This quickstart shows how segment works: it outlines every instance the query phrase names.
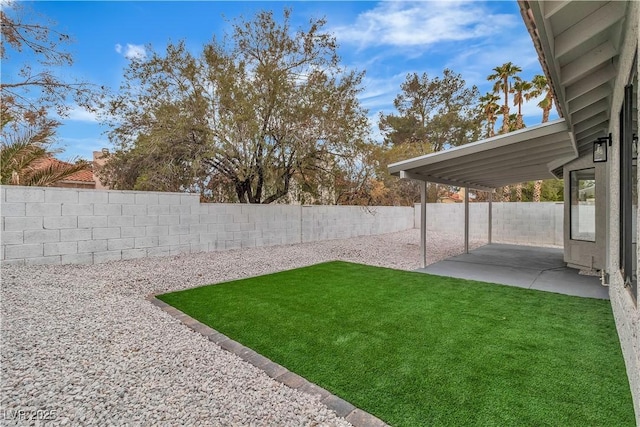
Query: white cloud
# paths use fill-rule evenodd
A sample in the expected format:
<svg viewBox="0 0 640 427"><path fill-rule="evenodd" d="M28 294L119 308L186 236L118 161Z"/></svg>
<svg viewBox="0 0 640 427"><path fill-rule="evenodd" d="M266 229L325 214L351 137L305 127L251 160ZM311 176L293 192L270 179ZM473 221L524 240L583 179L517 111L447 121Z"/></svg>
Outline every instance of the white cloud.
<svg viewBox="0 0 640 427"><path fill-rule="evenodd" d="M359 99L363 107L368 109L370 113L377 113L384 109L393 108L392 101L399 92L401 83L405 80L405 74L383 78L365 77L363 81L364 91L360 94Z"/></svg>
<svg viewBox="0 0 640 427"><path fill-rule="evenodd" d="M340 43L358 44L362 47L380 46L384 45L397 47L426 46L448 41L458 41L489 37L507 28L511 28L519 23L514 15L492 13L482 4L474 1L444 2L432 2L382 2L373 9L360 14L353 25L338 27L332 29Z"/></svg>
<svg viewBox="0 0 640 427"><path fill-rule="evenodd" d="M62 152L57 157L62 160L68 160L73 161L78 158L84 159L89 161L93 159L93 151L100 151L106 147L110 147L109 141L105 139L89 137L79 138L60 136L57 142L51 147L54 149L58 149Z"/></svg>
<svg viewBox="0 0 640 427"><path fill-rule="evenodd" d="M474 84L481 88L481 92L491 90L492 83L487 82L487 76L493 72L493 68L501 65L507 62L511 62L523 69L522 78L529 79L535 74L542 74L542 72L535 49L528 34L524 34L519 37L512 37L506 32L498 37L502 41L499 43L491 39L469 46L463 51L449 60L447 66L460 73L470 86Z"/></svg>
<svg viewBox="0 0 640 427"><path fill-rule="evenodd" d="M66 118L68 120L83 122L94 123L98 123L98 118L96 112L92 112L78 106L73 106L68 110L68 114Z"/></svg>
<svg viewBox="0 0 640 427"><path fill-rule="evenodd" d="M119 43L115 45L115 50L118 54L122 54L126 58L131 60L134 59L146 59L146 49L144 45L126 44L126 48Z"/></svg>

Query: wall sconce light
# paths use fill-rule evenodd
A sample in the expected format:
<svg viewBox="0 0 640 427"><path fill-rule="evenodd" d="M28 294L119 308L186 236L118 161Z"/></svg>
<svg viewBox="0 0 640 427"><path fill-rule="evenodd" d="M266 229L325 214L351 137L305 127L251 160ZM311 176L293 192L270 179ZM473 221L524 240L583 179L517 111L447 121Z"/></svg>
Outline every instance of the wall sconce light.
<svg viewBox="0 0 640 427"><path fill-rule="evenodd" d="M638 136L637 134L633 134L632 139L632 158L633 160L637 160L638 154Z"/></svg>
<svg viewBox="0 0 640 427"><path fill-rule="evenodd" d="M608 137L599 137L593 144L593 163L600 162L607 162L607 156L608 146L611 146L612 142L611 135L610 133Z"/></svg>

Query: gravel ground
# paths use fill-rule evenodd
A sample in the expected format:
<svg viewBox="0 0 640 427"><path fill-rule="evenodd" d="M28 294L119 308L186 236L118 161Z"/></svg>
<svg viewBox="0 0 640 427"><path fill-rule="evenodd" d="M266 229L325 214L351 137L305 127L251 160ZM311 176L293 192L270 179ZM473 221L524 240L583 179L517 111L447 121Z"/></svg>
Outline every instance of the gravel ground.
<svg viewBox="0 0 640 427"><path fill-rule="evenodd" d="M24 420L28 418L50 418L55 425L118 425L313 426L349 426L348 421L338 417L315 398L285 386L186 327L145 300L147 295L293 268L336 259L409 270L419 268L419 230L409 230L398 233L313 243L115 262L95 265L70 266L1 267L1 364L0 421L1 425L42 425L44 421ZM459 237L431 234L428 238L430 263L461 252L464 245Z"/></svg>

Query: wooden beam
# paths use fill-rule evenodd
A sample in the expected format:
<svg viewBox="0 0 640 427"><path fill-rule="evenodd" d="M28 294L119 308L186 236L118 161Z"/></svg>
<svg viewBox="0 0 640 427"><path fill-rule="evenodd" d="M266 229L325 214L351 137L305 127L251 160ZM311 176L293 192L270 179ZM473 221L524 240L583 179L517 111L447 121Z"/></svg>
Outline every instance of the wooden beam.
<svg viewBox="0 0 640 427"><path fill-rule="evenodd" d="M587 107L599 101L600 100L609 98L613 92L609 84L604 84L573 100L568 103L570 112L575 112L582 109Z"/></svg>
<svg viewBox="0 0 640 427"><path fill-rule="evenodd" d="M585 76L595 68L608 61L618 54L611 41L607 40L607 41L562 67L560 72L562 80L562 84L565 86L571 85Z"/></svg>
<svg viewBox="0 0 640 427"><path fill-rule="evenodd" d="M606 136L605 133L606 133L606 129L597 127L594 127L580 133L576 133L576 141L583 141L589 139L593 141L598 137L602 136Z"/></svg>
<svg viewBox="0 0 640 427"><path fill-rule="evenodd" d="M605 99L601 99L593 104L572 114L571 116L572 122L574 125L600 113L607 111L609 107L608 103Z"/></svg>
<svg viewBox="0 0 640 427"><path fill-rule="evenodd" d="M546 19L550 18L561 10L572 2L569 0L565 1L549 1L541 2L542 6L544 9L544 15Z"/></svg>
<svg viewBox="0 0 640 427"><path fill-rule="evenodd" d="M572 147L564 145L541 145L534 150L510 153L501 155L496 153L488 156L474 156L471 158L462 158L457 162L448 162L442 165L434 165L428 168L429 175L434 176L440 176L445 179L453 174L457 177L459 173L464 173L469 171L484 170L491 170L495 173L497 169L500 169L509 165L526 165L546 163L548 161L563 155L571 154Z"/></svg>
<svg viewBox="0 0 640 427"><path fill-rule="evenodd" d="M613 25L624 17L627 6L627 2L611 1L574 25L555 37L555 59L559 58L579 46L587 40L604 31Z"/></svg>
<svg viewBox="0 0 640 427"><path fill-rule="evenodd" d="M596 115L586 120L574 125L574 130L575 134L579 134L595 127L601 127L605 126L608 122L609 117L607 113L603 112Z"/></svg>
<svg viewBox="0 0 640 427"><path fill-rule="evenodd" d="M612 80L617 76L617 71L613 65L609 64L604 67L599 69L573 84L567 87L565 93L567 101L571 101L587 93Z"/></svg>
<svg viewBox="0 0 640 427"><path fill-rule="evenodd" d="M477 189L483 191L488 191L494 189L482 185L470 182L451 180L431 175L426 175L405 171L400 171L400 178L410 179L416 181L429 182L460 187L464 187L468 185L472 188Z"/></svg>

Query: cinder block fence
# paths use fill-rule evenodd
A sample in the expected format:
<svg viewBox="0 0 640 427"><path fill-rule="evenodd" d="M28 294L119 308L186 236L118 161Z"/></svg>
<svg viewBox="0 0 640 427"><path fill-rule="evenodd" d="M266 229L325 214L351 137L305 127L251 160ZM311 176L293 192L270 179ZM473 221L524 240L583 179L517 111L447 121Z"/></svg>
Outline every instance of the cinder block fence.
<svg viewBox="0 0 640 427"><path fill-rule="evenodd" d="M211 204L200 203L198 196L193 194L2 186L0 196L1 232L0 236L1 260L2 264L89 264L117 260L309 242L387 233L419 227L420 207L383 207ZM493 203L493 242L547 245L562 245L562 203ZM427 209L427 232L437 231L462 236L464 224L464 208L462 204L428 204ZM470 238L487 240L488 208L486 203L472 203L470 207Z"/></svg>
<svg viewBox="0 0 640 427"><path fill-rule="evenodd" d="M492 207L492 242L497 243L504 243L549 246L563 246L563 203L548 202L538 203L517 202L501 203L493 202ZM450 204L436 203L427 205L426 210L427 230L461 235L464 231L464 205L460 203ZM470 239L474 240L488 240L488 203L469 203ZM415 227L419 229L420 213L420 207L418 203L415 207Z"/></svg>
<svg viewBox="0 0 640 427"><path fill-rule="evenodd" d="M413 228L414 224L414 207L303 206L283 205L200 204L198 195L171 193L92 190L32 187L2 186L0 192L1 233L0 238L2 264L87 264L147 257L288 244L393 232Z"/></svg>

